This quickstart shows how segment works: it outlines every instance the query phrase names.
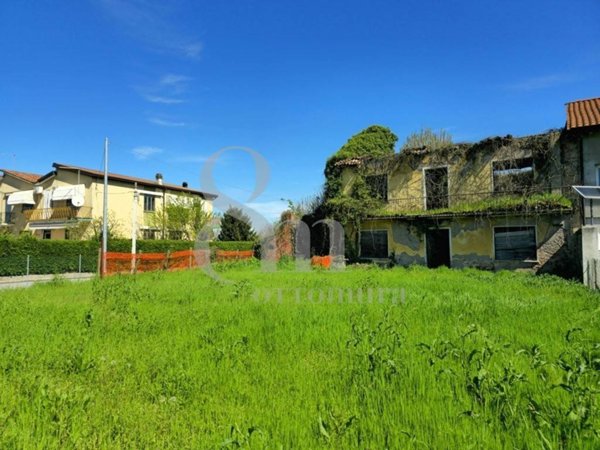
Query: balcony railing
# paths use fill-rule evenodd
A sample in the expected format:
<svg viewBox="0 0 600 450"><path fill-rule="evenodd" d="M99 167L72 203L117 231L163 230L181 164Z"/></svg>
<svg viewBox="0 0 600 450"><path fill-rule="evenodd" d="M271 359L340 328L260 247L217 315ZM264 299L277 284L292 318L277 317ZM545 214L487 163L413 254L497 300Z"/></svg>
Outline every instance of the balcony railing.
<svg viewBox="0 0 600 450"><path fill-rule="evenodd" d="M27 222L65 221L79 219L91 218L91 207L80 207L78 208L70 206L63 207L59 207L42 209L34 209L22 212Z"/></svg>
<svg viewBox="0 0 600 450"><path fill-rule="evenodd" d="M417 196L402 198L390 198L375 215L380 216L423 216L472 214L507 211L532 212L567 210L572 208L572 194L569 189L558 188L554 189L545 189L539 188L516 192L485 192L453 194L437 196Z"/></svg>

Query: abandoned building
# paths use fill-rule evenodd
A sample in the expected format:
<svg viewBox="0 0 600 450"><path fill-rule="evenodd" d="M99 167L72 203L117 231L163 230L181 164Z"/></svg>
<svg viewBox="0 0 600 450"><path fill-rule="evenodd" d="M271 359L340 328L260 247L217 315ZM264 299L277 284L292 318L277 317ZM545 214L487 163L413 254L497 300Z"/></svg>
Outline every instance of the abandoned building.
<svg viewBox="0 0 600 450"><path fill-rule="evenodd" d="M344 159L336 162L343 192L350 195L359 180L367 186L372 196L380 200L379 207L360 220L358 227L347 226L347 234L355 243L358 258L379 262L391 261L400 265L422 264L431 267L474 267L486 269L527 269L537 272L582 278L583 271L587 284L595 283L600 263L600 155L600 99L595 99L596 114L570 114L564 129L518 138L510 136L491 138L472 144L455 144L436 149L420 148L406 149L391 156L372 158L368 157ZM580 105L579 101L567 104L569 112ZM573 186L588 186L579 191ZM587 103L582 110L590 112Z"/></svg>

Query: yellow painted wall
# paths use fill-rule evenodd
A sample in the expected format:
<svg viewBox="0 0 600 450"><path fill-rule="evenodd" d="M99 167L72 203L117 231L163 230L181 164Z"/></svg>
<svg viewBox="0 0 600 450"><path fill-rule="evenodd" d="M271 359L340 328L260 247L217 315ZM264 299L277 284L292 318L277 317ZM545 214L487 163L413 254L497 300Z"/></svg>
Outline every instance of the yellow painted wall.
<svg viewBox="0 0 600 450"><path fill-rule="evenodd" d="M386 230L388 238L388 251L390 256L394 256L397 263L402 265L417 264L426 264L426 240L425 233L427 228L449 228L451 235L451 254L453 267L478 267L494 269L501 268L522 267L535 268L545 263L553 254L547 254L546 248L560 231L562 222L560 217L543 215L535 217L518 217L514 216L483 218L458 218L451 220L442 220L437 223L431 222L416 222L398 219L365 220L361 225L361 231L372 230ZM509 226L535 226L538 251L538 263L531 261L496 261L494 251L494 227L506 227ZM551 247L550 252L556 250Z"/></svg>
<svg viewBox="0 0 600 450"><path fill-rule="evenodd" d="M419 157L397 155L397 165L388 175L388 198L389 204L385 207L390 211L420 211L425 209L425 198L424 171L429 168L448 167L448 175L449 207L461 203L475 202L487 198L493 190L493 162L533 156L531 150L508 147L498 147L494 152L484 151L461 152L441 154L434 151ZM550 186L559 189L561 185L560 169L550 167L541 172L536 168L534 172L534 182L538 182L545 187ZM353 167L345 167L342 171L342 189L344 193L349 193L356 176L357 169ZM550 149L547 157L560 162L560 145L556 142Z"/></svg>
<svg viewBox="0 0 600 450"><path fill-rule="evenodd" d="M116 234L125 238L131 238L133 227L133 210L137 209L136 217L138 231L152 226L149 214L143 212L144 202L142 193L137 201L137 208L134 208L134 184L109 180L108 191L109 216L116 224ZM63 170L58 170L56 176L46 179L41 185L45 191L51 190L57 187L81 184L85 185L84 204L82 209L91 210L90 219L100 219L103 215L103 201L104 191L103 180L99 180L86 175L79 175L75 172ZM1 212L4 208L4 197L10 192L33 189L35 185L22 182L11 177L5 177L0 186L0 199L2 206ZM142 191L153 191L161 194L155 198L155 210L162 208L165 200L175 198L180 194L176 191L155 187L138 187ZM35 229L30 228L25 219L21 217L12 229L17 233L24 230L30 231L36 236L41 238L43 234L43 228L39 227ZM52 239L65 239L64 229L53 229L52 234ZM35 208L43 208L43 195L34 195L36 203ZM212 213L212 202L203 199L205 210ZM83 237L90 237L92 230L88 227ZM15 211L20 213L20 207L16 207Z"/></svg>

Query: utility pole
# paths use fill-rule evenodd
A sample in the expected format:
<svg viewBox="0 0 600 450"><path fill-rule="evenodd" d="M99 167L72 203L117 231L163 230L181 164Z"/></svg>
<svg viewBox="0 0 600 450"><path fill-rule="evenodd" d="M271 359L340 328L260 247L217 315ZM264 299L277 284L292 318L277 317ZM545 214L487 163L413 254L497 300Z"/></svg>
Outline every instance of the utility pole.
<svg viewBox="0 0 600 450"><path fill-rule="evenodd" d="M137 247L136 249L137 241L137 208L139 200L139 193L137 189L137 181L134 187L134 192L132 210L132 236L131 234L132 244L131 250L132 258L132 263L131 272L134 273L136 265L136 257Z"/></svg>
<svg viewBox="0 0 600 450"><path fill-rule="evenodd" d="M102 251L102 269L101 274L103 277L106 273L106 260L108 233L108 150L109 142L106 136L104 144L104 182L103 205Z"/></svg>

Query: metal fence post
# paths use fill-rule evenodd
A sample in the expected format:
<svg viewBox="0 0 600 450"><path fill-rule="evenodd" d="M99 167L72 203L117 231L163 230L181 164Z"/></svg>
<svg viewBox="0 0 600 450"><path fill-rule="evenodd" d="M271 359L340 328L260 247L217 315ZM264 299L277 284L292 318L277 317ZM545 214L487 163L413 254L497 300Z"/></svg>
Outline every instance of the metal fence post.
<svg viewBox="0 0 600 450"><path fill-rule="evenodd" d="M30 270L30 255L27 255L26 260L26 276L29 276Z"/></svg>
<svg viewBox="0 0 600 450"><path fill-rule="evenodd" d="M79 255L78 268L78 272L81 273L82 271L82 256L80 253Z"/></svg>

